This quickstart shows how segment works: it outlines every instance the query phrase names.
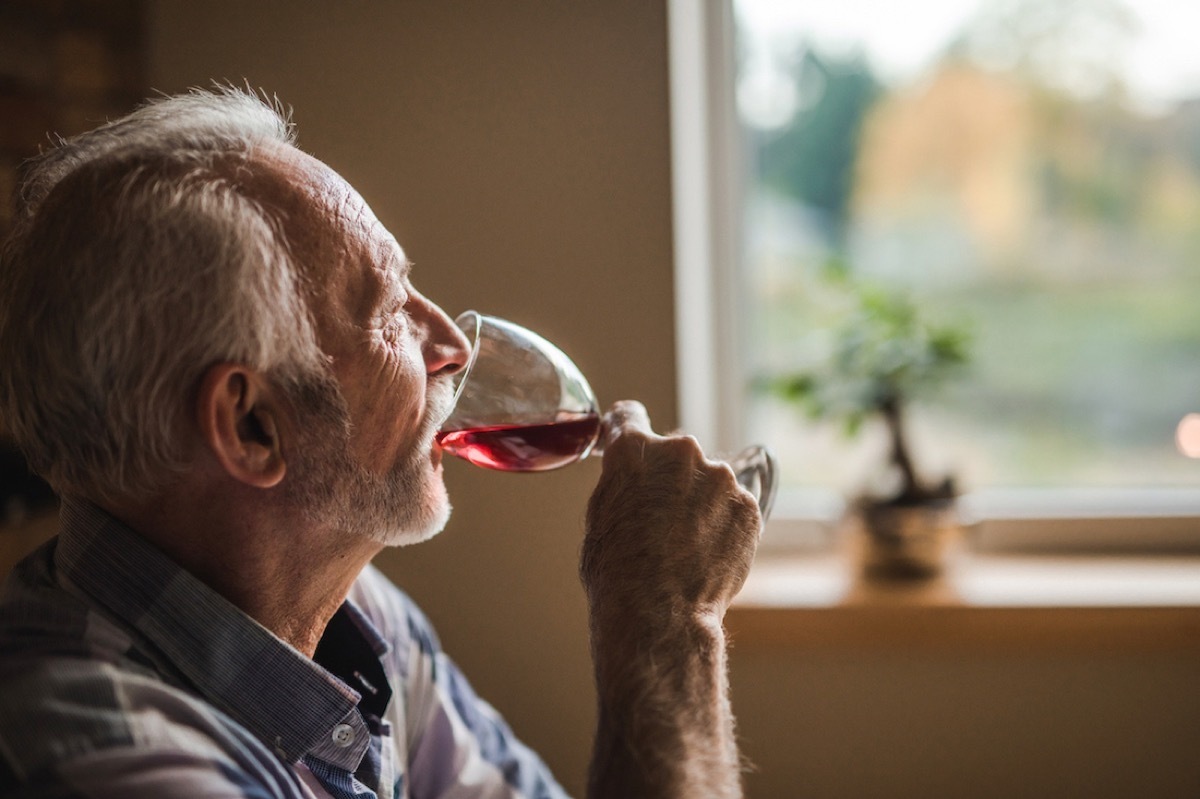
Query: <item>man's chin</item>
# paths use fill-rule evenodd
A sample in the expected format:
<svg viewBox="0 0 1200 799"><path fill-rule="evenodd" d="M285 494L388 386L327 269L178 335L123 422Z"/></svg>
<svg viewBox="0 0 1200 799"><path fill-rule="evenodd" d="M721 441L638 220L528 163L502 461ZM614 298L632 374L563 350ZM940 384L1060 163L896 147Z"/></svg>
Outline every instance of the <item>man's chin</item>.
<svg viewBox="0 0 1200 799"><path fill-rule="evenodd" d="M449 499L441 480L437 479L426 494L420 510L415 514L410 513L408 518L390 526L386 529L377 530L371 537L385 547L403 547L428 541L444 529L449 520L452 509Z"/></svg>

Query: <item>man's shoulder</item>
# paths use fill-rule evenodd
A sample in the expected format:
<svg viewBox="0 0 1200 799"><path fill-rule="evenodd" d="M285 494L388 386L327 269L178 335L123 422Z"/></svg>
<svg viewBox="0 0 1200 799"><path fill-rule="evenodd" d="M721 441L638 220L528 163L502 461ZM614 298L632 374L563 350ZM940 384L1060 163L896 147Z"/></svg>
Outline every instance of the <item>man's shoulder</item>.
<svg viewBox="0 0 1200 799"><path fill-rule="evenodd" d="M22 781L52 781L65 765L88 761L101 762L106 754L158 751L180 753L216 764L228 760L217 741L225 732L217 713L196 699L135 668L128 668L87 657L8 654L0 658L0 750L6 771Z"/></svg>
<svg viewBox="0 0 1200 799"><path fill-rule="evenodd" d="M7 796L21 784L44 786L46 796L57 795L51 787L107 778L114 781L156 762L224 785L241 770L229 766L255 746L218 711L202 699L172 684L126 628L55 580L51 569L52 548L27 558L13 571L0 600L0 796Z"/></svg>
<svg viewBox="0 0 1200 799"><path fill-rule="evenodd" d="M123 674L111 665L82 657L6 655L0 658L0 740L4 740L7 753L27 763L42 759L37 753L44 750L46 758L61 759L99 747L132 744L132 735L128 717L123 711L121 692Z"/></svg>
<svg viewBox="0 0 1200 799"><path fill-rule="evenodd" d="M139 702L145 707L145 694L157 692L169 693L170 689L141 675L125 671L111 664L83 657L14 655L0 658L0 738L4 743L5 755L14 759L19 767L35 771L39 765L61 761L109 747L128 746L135 744L138 709L129 702L131 696L140 696Z"/></svg>
<svg viewBox="0 0 1200 799"><path fill-rule="evenodd" d="M140 671L85 657L0 657L0 796L75 797L99 795L133 799L193 796L306 797L295 776L265 745L204 700Z"/></svg>
<svg viewBox="0 0 1200 799"><path fill-rule="evenodd" d="M18 657L30 660L38 658L77 658L113 663L125 657L133 642L128 632L99 612L95 606L75 595L55 579L53 560L55 542L51 541L18 563L8 577L0 594L0 663Z"/></svg>

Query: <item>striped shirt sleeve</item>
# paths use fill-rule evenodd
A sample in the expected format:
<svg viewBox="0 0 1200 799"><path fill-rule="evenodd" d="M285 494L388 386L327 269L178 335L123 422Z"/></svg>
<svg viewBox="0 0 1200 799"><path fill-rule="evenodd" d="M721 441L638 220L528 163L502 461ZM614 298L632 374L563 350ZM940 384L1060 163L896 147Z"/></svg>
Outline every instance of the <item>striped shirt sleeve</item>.
<svg viewBox="0 0 1200 799"><path fill-rule="evenodd" d="M403 703L398 703L396 723L403 725L405 734L395 736L405 750L399 754L406 765L409 795L414 799L439 799L453 797L492 797L510 799L560 799L567 796L543 761L518 739L494 708L476 695L463 673L443 650L431 624L411 600L371 568L360 580L354 599L393 644L392 663L398 673L393 685L403 685Z"/></svg>

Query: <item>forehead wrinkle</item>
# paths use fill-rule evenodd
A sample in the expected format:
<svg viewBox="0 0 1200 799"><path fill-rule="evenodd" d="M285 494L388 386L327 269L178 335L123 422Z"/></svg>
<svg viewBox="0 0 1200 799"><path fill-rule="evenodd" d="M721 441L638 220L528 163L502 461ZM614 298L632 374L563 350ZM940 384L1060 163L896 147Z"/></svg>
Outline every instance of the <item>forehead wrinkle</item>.
<svg viewBox="0 0 1200 799"><path fill-rule="evenodd" d="M321 332L368 328L391 291L388 282L380 276L379 239L368 235L380 224L364 201L343 178L322 162L292 147L272 147L261 150L259 181L268 202L280 211L286 238L308 285Z"/></svg>

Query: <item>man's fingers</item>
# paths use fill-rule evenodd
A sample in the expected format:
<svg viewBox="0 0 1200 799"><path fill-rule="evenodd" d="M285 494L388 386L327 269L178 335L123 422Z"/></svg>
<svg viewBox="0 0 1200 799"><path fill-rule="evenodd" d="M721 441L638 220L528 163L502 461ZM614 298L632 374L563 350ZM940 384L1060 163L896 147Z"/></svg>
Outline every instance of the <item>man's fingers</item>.
<svg viewBox="0 0 1200 799"><path fill-rule="evenodd" d="M628 433L635 432L648 436L653 435L650 419L646 410L642 403L631 400L624 400L614 404L604 416L604 429L603 440L606 448L619 437Z"/></svg>

